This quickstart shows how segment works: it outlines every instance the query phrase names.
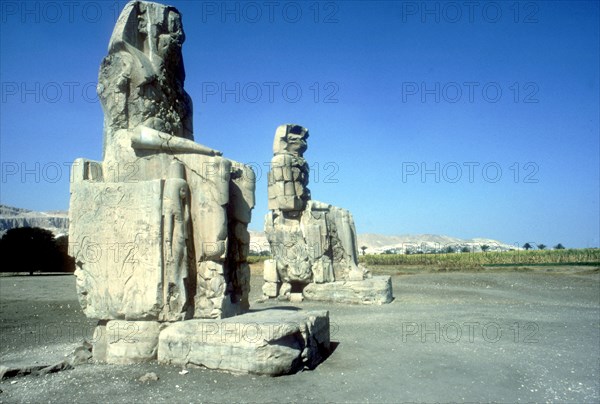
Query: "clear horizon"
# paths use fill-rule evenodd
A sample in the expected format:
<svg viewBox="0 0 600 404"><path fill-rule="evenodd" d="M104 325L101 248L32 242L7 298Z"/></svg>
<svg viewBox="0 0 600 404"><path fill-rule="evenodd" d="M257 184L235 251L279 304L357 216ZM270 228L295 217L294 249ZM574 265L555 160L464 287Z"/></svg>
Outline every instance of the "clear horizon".
<svg viewBox="0 0 600 404"><path fill-rule="evenodd" d="M216 2L166 1L181 10L186 37L183 53L187 76L185 86L194 103L195 141L222 151L225 157L251 165L257 173L256 204L249 230L261 231L267 208L266 178L276 126L294 122L311 130L306 157L311 168L310 187L313 198L351 210L358 234L439 234L465 239L483 237L518 246L530 241L551 246L561 243L568 248L600 247L600 4L595 1L451 2L421 1L376 2ZM86 1L40 2L3 1L0 5L0 162L0 204L41 211L69 209L69 164L79 157L102 159L102 110L95 93L99 64L106 55L109 38L125 1Z"/></svg>

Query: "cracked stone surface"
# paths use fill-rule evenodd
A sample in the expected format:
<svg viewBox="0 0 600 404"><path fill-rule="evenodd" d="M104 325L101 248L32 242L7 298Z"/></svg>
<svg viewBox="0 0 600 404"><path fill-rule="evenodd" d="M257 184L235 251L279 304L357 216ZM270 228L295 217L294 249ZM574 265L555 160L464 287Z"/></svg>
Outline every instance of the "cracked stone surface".
<svg viewBox="0 0 600 404"><path fill-rule="evenodd" d="M310 287L309 295L318 300L351 303L372 303L377 304L390 303L392 296L391 283L369 281L370 273L358 263L358 247L354 219L348 210L311 199L311 193L308 187L310 167L304 157L309 136L308 129L296 124L283 124L276 129L273 145L273 155L268 176L268 206L270 210L265 217L265 234L268 240L273 259L266 262L263 292L266 298L297 298L302 289ZM364 280L364 284L344 283ZM383 286L384 290L376 289Z"/></svg>
<svg viewBox="0 0 600 404"><path fill-rule="evenodd" d="M371 278L360 281L343 281L319 284L313 283L306 286L303 290L303 295L307 300L344 303L353 304L373 304L378 305L390 303L393 299L392 292L391 278L388 276L374 276Z"/></svg>
<svg viewBox="0 0 600 404"><path fill-rule="evenodd" d="M160 363L188 366L197 366L236 373L248 373L274 376L293 373L304 368L314 368L328 352L330 347L329 318L327 311L300 312L285 310L264 310L218 321L206 320L192 320L173 324L159 334L158 359Z"/></svg>
<svg viewBox="0 0 600 404"><path fill-rule="evenodd" d="M125 6L116 23L108 47L108 54L101 63L97 89L104 113L104 145L102 162L79 158L73 163L69 217L70 254L75 260L79 301L86 316L104 321L115 320L172 322L193 318L221 318L243 313L249 309L248 225L254 205L255 177L250 167L222 157L222 153L194 141L191 99L184 89L185 73L182 50L185 38L181 14L173 7L151 2L131 1Z"/></svg>

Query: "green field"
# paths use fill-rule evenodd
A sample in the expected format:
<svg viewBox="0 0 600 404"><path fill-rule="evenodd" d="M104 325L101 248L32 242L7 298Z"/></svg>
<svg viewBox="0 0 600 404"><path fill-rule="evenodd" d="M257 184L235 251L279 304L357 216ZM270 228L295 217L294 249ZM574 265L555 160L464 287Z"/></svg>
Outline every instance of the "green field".
<svg viewBox="0 0 600 404"><path fill-rule="evenodd" d="M272 258L269 256L265 256L251 255L247 257L247 262L250 264L255 264L260 263L266 260Z"/></svg>
<svg viewBox="0 0 600 404"><path fill-rule="evenodd" d="M436 267L442 269L452 270L481 268L487 266L524 266L547 265L600 265L600 249L565 249L561 250L543 250L492 252L460 253L414 254L407 255L401 254L363 255L359 256L359 262L368 267L393 266L413 266Z"/></svg>
<svg viewBox="0 0 600 404"><path fill-rule="evenodd" d="M505 266L509 267L528 266L580 265L600 266L600 249L564 249L560 250L524 250L497 252L447 253L423 254L412 254L408 255L402 254L368 254L359 256L359 262L369 268L388 267L389 270L394 266L444 270L479 269L484 267ZM251 264L257 264L271 257L265 256L250 256L247 261Z"/></svg>

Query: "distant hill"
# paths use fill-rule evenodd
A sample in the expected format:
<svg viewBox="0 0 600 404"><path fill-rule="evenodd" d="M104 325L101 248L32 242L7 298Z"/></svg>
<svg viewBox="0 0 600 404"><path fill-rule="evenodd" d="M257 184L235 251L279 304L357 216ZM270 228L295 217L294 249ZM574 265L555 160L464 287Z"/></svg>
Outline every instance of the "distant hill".
<svg viewBox="0 0 600 404"><path fill-rule="evenodd" d="M489 245L489 251L505 251L518 248L512 245L506 244L496 240L483 238L468 239L468 240L442 235L423 234L409 235L398 235L394 236L366 233L368 234L358 234L358 247L367 246L366 254L380 254L385 252L404 253L407 249L413 252L423 251L424 252L432 252L444 250L451 246L456 252L466 247L472 252L481 251L481 245ZM251 244L250 248L252 252L269 251L269 245L264 232L250 231ZM362 254L362 250L358 251Z"/></svg>
<svg viewBox="0 0 600 404"><path fill-rule="evenodd" d="M518 247L495 240L486 238L462 239L444 235L422 234L411 234L394 236L390 236L375 234L359 234L358 239L359 247L366 246L367 248L366 253L382 253L386 251L393 251L397 253L404 253L407 249L412 252L432 252L444 250L450 247L457 251L467 247L471 251L481 251L481 245L487 245L490 251L504 251L518 249Z"/></svg>
<svg viewBox="0 0 600 404"><path fill-rule="evenodd" d="M459 250L465 247L472 251L481 251L481 245L488 245L490 251L504 251L518 248L495 240L483 238L478 238L466 240L443 235L422 234L412 235L397 235L393 236L367 233L358 235L358 245L367 247L366 254L379 254L387 251L390 252L403 253L408 249L412 252L422 251L426 252L439 251L449 247ZM0 205L0 236L10 229L18 227L39 227L52 231L55 235L66 234L68 230L68 212L64 211L44 212L38 212L4 205ZM254 252L269 251L269 245L264 232L250 231L250 250Z"/></svg>
<svg viewBox="0 0 600 404"><path fill-rule="evenodd" d="M13 228L24 227L37 227L49 230L55 234L55 236L62 234L67 234L68 230L68 212L63 211L45 212L38 212L30 210L2 205L0 205L0 237L9 230Z"/></svg>

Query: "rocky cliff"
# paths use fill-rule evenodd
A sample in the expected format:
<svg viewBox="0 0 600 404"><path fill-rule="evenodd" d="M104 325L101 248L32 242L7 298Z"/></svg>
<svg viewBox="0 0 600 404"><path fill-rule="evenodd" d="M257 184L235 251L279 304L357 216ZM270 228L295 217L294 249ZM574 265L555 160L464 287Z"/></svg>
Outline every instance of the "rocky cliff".
<svg viewBox="0 0 600 404"><path fill-rule="evenodd" d="M55 235L66 234L68 231L68 212L61 211L49 212L38 212L20 208L12 207L4 205L0 205L0 237L9 230L13 228L24 227L38 227L52 231Z"/></svg>

